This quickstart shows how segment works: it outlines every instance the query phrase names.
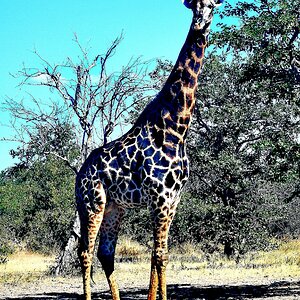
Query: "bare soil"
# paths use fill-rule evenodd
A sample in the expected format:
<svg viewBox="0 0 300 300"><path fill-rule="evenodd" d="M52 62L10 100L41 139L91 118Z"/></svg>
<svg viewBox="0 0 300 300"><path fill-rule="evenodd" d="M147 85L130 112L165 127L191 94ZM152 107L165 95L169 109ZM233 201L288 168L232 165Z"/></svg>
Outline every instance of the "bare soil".
<svg viewBox="0 0 300 300"><path fill-rule="evenodd" d="M185 277L185 282L180 274L171 274L168 286L168 299L173 300L182 299L205 300L223 300L244 299L267 300L273 299L290 300L300 299L300 278L277 279L263 278L259 276L256 278L245 278L243 275L241 280L235 279L226 279L222 280L218 274L216 277L210 276L206 280L200 275L198 279ZM39 300L62 299L68 299L77 300L82 299L82 293L81 278L77 277L67 278L52 278L47 277L30 283L6 283L0 285L0 299L18 300L41 299ZM120 282L121 299L125 300L138 299L147 299L147 286L148 274L145 273L143 277L139 274L135 277L122 278ZM93 294L93 299L111 299L105 280L102 276L100 282L98 277L95 283L92 288ZM174 283L175 279L175 275L179 275L177 283Z"/></svg>

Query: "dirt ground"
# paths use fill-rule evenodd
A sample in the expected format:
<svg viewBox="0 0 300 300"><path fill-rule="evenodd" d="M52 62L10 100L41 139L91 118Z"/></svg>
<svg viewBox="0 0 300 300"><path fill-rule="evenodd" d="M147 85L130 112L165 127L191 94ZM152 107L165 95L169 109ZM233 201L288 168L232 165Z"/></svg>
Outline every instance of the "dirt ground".
<svg viewBox="0 0 300 300"><path fill-rule="evenodd" d="M219 274L215 276L210 276L206 279L202 275L196 281L194 276L188 277L188 275L180 274L175 274L169 275L168 294L168 299L176 300L177 299L209 300L242 299L269 300L273 299L290 300L300 299L300 278L296 279L279 279L275 280L267 277L247 278L242 277L223 281ZM44 300L57 299L80 300L82 293L81 278L77 277L71 278L52 278L48 277L29 283L17 284L19 283L6 283L0 285L0 299L19 300L39 299ZM147 299L147 286L148 276L139 274L134 277L122 278L120 285L121 299L125 300L142 299ZM104 277L99 277L96 281L92 288L93 294L93 299L111 299ZM174 282L177 277L177 283Z"/></svg>

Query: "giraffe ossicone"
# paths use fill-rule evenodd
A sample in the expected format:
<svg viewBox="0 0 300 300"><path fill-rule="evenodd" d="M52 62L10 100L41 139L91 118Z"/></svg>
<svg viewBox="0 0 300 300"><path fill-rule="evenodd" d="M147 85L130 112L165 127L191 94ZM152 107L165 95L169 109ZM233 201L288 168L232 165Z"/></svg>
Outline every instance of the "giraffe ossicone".
<svg viewBox="0 0 300 300"><path fill-rule="evenodd" d="M198 5L202 3L196 0L182 0L182 2L187 8L191 9L195 9L197 6ZM210 6L216 7L220 6L224 1L225 0L216 0L218 1L210 0L205 0L203 1L202 2L203 6L207 6L212 5Z"/></svg>
<svg viewBox="0 0 300 300"><path fill-rule="evenodd" d="M186 150L186 139L195 105L195 92L203 61L204 51L207 46L207 39L215 5L213 0L196 0L192 1L184 1L185 5L195 5L202 8L196 11L192 7L194 15L188 35L172 71L162 89L155 98L151 101L140 115L132 128L123 136L91 152L89 156L82 166L76 178L76 197L81 226L81 238L79 251L83 274L84 300L91 300L91 266L95 243L98 232L100 231L100 240L97 254L107 278L113 300L120 299L119 293L114 274L114 257L118 234L122 218L126 209L144 206L148 207L153 228L153 236L154 240L151 264L150 283L148 295L148 300L155 300L158 291L160 300L167 300L166 277L166 268L168 260L168 234L171 223L174 217L180 194L189 175L189 168Z"/></svg>

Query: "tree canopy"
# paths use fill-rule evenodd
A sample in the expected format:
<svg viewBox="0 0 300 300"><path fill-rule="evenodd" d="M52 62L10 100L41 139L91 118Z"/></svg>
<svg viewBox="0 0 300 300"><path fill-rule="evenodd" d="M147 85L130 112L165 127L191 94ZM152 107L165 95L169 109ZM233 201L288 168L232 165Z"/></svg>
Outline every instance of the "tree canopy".
<svg viewBox="0 0 300 300"><path fill-rule="evenodd" d="M295 213L299 213L299 159L300 155L299 140L300 135L299 120L299 57L299 12L297 3L292 4L288 1L258 1L254 3L241 1L234 7L227 3L223 16L238 18L240 26L220 24L220 31L212 35L212 44L222 49L221 53L217 50L211 51L198 90L198 104L189 145L192 161L192 176L193 185L190 189L194 195L213 205L210 212L211 216L209 222L215 222L215 226L223 226L220 233L215 232L208 238L214 238L223 244L227 253L231 254L234 250L245 251L247 245L257 246L266 239L264 234L286 233L282 227L291 226L288 221L291 217L286 214L289 206L296 206Z"/></svg>

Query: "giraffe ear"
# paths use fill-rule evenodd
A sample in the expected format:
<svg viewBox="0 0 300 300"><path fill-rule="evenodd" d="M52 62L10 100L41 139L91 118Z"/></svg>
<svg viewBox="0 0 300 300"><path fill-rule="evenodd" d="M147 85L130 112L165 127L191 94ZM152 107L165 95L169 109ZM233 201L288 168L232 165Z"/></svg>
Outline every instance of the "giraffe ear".
<svg viewBox="0 0 300 300"><path fill-rule="evenodd" d="M195 1L191 0L182 0L182 2L187 8L192 9L193 7L193 2Z"/></svg>

